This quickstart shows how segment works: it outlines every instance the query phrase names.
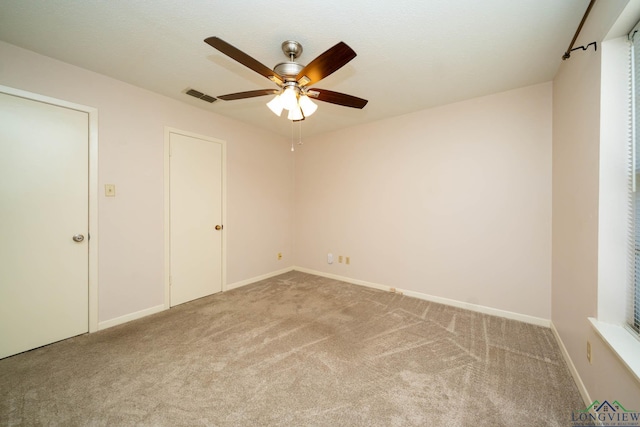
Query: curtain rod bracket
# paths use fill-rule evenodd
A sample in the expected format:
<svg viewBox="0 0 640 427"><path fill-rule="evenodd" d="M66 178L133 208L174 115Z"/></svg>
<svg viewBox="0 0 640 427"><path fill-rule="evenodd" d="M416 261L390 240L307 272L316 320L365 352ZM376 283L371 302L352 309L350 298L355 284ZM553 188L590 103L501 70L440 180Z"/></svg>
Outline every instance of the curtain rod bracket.
<svg viewBox="0 0 640 427"><path fill-rule="evenodd" d="M579 46L567 51L563 56L562 59L565 60L570 58L571 52L575 51L576 50L581 50L586 51L589 47L593 45L594 46L594 50L597 51L597 42L595 41L590 43L585 46Z"/></svg>

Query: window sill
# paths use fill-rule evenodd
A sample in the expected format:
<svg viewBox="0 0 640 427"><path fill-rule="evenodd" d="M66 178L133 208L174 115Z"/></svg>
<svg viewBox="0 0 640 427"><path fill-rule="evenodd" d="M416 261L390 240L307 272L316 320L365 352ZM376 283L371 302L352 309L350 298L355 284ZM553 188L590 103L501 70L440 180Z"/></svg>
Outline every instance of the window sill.
<svg viewBox="0 0 640 427"><path fill-rule="evenodd" d="M623 363L632 373L637 381L640 382L640 340L634 337L631 332L624 327L619 325L600 321L594 318L588 318L597 333L608 345Z"/></svg>

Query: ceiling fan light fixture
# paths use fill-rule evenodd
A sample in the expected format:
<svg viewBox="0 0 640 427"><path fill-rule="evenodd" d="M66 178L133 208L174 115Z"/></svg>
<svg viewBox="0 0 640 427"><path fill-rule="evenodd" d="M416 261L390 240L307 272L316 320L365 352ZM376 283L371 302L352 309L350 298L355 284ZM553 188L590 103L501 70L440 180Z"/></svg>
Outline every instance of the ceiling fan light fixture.
<svg viewBox="0 0 640 427"><path fill-rule="evenodd" d="M283 108L290 111L298 107L297 96L297 92L294 86L287 86L281 96L281 100L283 105Z"/></svg>
<svg viewBox="0 0 640 427"><path fill-rule="evenodd" d="M303 120L304 116L301 110L297 105L296 107L289 110L288 117L286 117L290 120L295 121Z"/></svg>
<svg viewBox="0 0 640 427"><path fill-rule="evenodd" d="M316 111L318 107L316 103L315 103L306 95L302 95L299 99L299 105L305 117L309 117L310 116Z"/></svg>
<svg viewBox="0 0 640 427"><path fill-rule="evenodd" d="M271 111L278 116L281 116L282 111L284 107L281 97L281 95L277 94L271 101L266 104Z"/></svg>

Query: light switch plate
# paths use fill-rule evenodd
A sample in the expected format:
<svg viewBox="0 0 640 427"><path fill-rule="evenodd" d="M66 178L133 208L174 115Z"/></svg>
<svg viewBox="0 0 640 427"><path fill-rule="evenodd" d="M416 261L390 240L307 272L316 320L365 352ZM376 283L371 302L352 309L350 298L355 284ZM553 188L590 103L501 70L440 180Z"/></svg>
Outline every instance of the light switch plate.
<svg viewBox="0 0 640 427"><path fill-rule="evenodd" d="M105 187L105 196L108 197L115 197L115 185L113 184L106 184Z"/></svg>

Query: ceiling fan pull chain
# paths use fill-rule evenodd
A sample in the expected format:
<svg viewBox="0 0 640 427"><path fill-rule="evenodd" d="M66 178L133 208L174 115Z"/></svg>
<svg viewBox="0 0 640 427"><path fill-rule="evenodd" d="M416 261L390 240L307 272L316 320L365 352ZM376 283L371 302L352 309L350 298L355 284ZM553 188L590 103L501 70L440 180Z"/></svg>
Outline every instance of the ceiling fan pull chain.
<svg viewBox="0 0 640 427"><path fill-rule="evenodd" d="M295 122L291 121L291 152L294 152L294 123Z"/></svg>

